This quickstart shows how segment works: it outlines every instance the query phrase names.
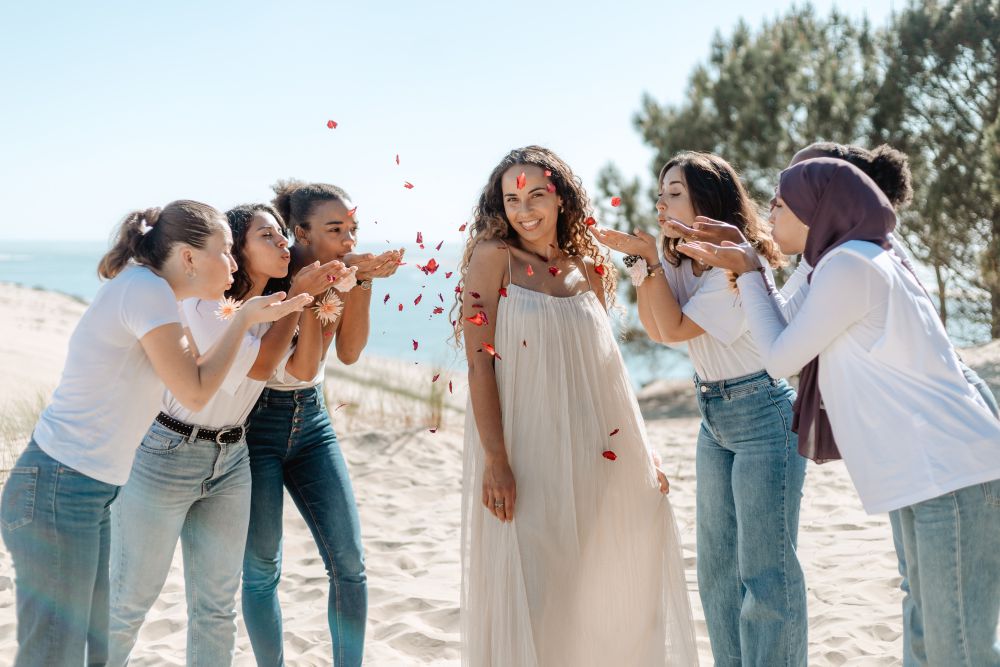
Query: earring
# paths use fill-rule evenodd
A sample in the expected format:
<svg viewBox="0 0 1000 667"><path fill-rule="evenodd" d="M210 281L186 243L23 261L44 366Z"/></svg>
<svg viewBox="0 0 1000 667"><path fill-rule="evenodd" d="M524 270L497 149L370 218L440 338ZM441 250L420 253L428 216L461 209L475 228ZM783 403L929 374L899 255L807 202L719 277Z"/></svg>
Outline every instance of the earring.
<svg viewBox="0 0 1000 667"><path fill-rule="evenodd" d="M192 280L196 278L198 276L197 275L196 271L192 268L193 269L189 269L186 273L187 277Z"/></svg>

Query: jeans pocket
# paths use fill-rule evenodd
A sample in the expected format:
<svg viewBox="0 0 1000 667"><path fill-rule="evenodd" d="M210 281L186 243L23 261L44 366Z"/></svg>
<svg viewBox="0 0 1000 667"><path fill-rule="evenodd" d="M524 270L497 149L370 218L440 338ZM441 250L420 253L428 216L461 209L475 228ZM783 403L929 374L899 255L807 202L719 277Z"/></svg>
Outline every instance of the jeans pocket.
<svg viewBox="0 0 1000 667"><path fill-rule="evenodd" d="M177 449L185 442L185 437L179 434L173 434L169 435L158 430L154 429L146 433L140 445L141 450L154 454L164 454L169 453Z"/></svg>
<svg viewBox="0 0 1000 667"><path fill-rule="evenodd" d="M995 480L981 484L981 486L984 493L986 504L992 507L1000 508L1000 480Z"/></svg>
<svg viewBox="0 0 1000 667"><path fill-rule="evenodd" d="M10 471L10 475L4 486L0 508L0 522L5 530L12 531L29 524L33 520L39 467L15 467Z"/></svg>

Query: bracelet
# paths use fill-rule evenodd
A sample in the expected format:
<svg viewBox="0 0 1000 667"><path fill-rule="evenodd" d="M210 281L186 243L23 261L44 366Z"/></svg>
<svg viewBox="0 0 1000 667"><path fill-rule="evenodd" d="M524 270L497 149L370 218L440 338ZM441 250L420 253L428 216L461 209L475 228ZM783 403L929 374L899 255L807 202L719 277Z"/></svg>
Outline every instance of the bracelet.
<svg viewBox="0 0 1000 667"><path fill-rule="evenodd" d="M637 288L648 278L663 270L662 266L658 264L650 267L644 258L638 255L629 255L622 258L629 274L632 285Z"/></svg>
<svg viewBox="0 0 1000 667"><path fill-rule="evenodd" d="M372 290L372 279L365 279L358 282L357 286L364 290Z"/></svg>

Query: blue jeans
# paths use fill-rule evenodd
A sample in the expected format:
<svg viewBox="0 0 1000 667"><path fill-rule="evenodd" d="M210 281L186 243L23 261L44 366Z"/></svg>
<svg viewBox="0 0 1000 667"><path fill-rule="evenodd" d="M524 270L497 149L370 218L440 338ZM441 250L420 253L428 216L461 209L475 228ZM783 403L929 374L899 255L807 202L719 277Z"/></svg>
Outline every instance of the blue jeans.
<svg viewBox="0 0 1000 667"><path fill-rule="evenodd" d="M283 488L287 490L314 537L329 578L328 616L335 666L340 667L362 665L367 608L367 587L359 519L348 472L323 398L322 386L292 391L265 389L252 416L247 437L253 481L250 521L244 564L242 599L244 619L258 665L272 667L283 665L282 622L277 592L281 568Z"/></svg>
<svg viewBox="0 0 1000 667"><path fill-rule="evenodd" d="M909 590L904 607L904 665L945 665L957 667L1000 667L1000 644L995 643L1000 611L1000 479L990 482L971 486L925 501L890 512L897 551Z"/></svg>
<svg viewBox="0 0 1000 667"><path fill-rule="evenodd" d="M16 601L18 652L14 660L15 667L79 667L83 665L104 665L107 659L108 609L109 508L117 495L120 487L98 481L61 464L44 452L32 440L17 461L3 489L0 513L3 540L12 556L16 579Z"/></svg>
<svg viewBox="0 0 1000 667"><path fill-rule="evenodd" d="M695 377L696 392L702 417L696 453L697 567L699 590L716 665L793 666L807 664L807 615L804 577L796 554L797 532L806 461L797 453L797 436L791 430L794 391L785 380L775 380L763 372L719 382L704 382Z"/></svg>
<svg viewBox="0 0 1000 667"><path fill-rule="evenodd" d="M126 665L145 616L162 591L179 537L182 544L186 598L188 615L186 664L190 667L221 667L232 663L237 628L235 598L238 591L249 516L251 484L248 454L245 441L222 445L202 439L190 439L154 422L142 441L128 480L112 510L110 666Z"/></svg>
<svg viewBox="0 0 1000 667"><path fill-rule="evenodd" d="M911 595L903 542L903 531L899 512L890 512L889 516L895 549L898 557L898 567L901 577L900 587L903 593L902 610L904 623L903 646L903 667L916 667L927 664L921 616L917 611ZM962 361L960 364L967 381L981 396L994 416L1000 419L1000 408L994 395L986 382Z"/></svg>

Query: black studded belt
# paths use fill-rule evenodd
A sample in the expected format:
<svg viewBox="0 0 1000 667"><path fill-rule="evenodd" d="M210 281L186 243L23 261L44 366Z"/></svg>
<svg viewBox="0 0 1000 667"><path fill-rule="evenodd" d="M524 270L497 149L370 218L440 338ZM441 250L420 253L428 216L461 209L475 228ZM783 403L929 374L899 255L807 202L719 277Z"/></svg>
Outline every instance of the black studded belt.
<svg viewBox="0 0 1000 667"><path fill-rule="evenodd" d="M242 439L246 431L245 425L234 426L216 430L203 428L182 422L161 411L154 421L173 431L190 439L200 439L213 441L219 444L234 444Z"/></svg>

